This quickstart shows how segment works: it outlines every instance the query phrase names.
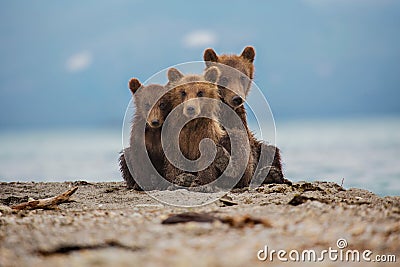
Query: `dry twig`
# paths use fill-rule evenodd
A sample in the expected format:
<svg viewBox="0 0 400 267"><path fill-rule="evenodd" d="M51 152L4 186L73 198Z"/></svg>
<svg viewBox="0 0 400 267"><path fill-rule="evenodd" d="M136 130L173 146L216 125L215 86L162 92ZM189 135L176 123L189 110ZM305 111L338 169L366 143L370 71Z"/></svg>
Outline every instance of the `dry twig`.
<svg viewBox="0 0 400 267"><path fill-rule="evenodd" d="M72 194L74 194L78 188L79 187L75 187L70 189L59 195L52 197L44 199L34 200L26 202L16 205L12 206L11 208L15 210L23 210L44 209L53 209L57 208L57 205L68 201Z"/></svg>

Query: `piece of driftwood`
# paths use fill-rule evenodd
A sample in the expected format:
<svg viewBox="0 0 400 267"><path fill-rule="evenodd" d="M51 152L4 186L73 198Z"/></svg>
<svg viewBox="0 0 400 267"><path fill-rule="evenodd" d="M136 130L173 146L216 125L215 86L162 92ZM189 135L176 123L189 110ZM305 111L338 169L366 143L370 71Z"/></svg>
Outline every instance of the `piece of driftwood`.
<svg viewBox="0 0 400 267"><path fill-rule="evenodd" d="M11 207L12 209L17 210L24 210L43 209L53 209L57 208L57 205L65 202L69 201L70 198L72 194L73 194L77 191L78 187L74 187L70 189L59 195L52 197L44 199L34 200L18 204Z"/></svg>
<svg viewBox="0 0 400 267"><path fill-rule="evenodd" d="M239 215L220 217L215 216L208 213L184 212L186 213L175 214L171 215L166 219L162 221L162 224L172 224L192 222L207 223L211 223L217 221L230 225L231 227L238 228L251 227L257 224L261 224L265 227L272 227L271 223L266 219L255 218L249 215Z"/></svg>
<svg viewBox="0 0 400 267"><path fill-rule="evenodd" d="M209 223L218 220L217 218L211 215L204 213L188 212L184 212L186 213L175 214L171 215L166 219L162 221L162 224L175 224L179 223L196 222L200 222L204 223L208 222Z"/></svg>
<svg viewBox="0 0 400 267"><path fill-rule="evenodd" d="M238 205L238 203L234 202L232 198L226 195L222 197L218 200L226 206L231 206Z"/></svg>
<svg viewBox="0 0 400 267"><path fill-rule="evenodd" d="M252 227L255 225L260 224L267 228L272 227L271 223L266 219L260 218L256 218L249 215L235 215L233 216L228 216L219 219L222 223L226 223L232 227L237 228Z"/></svg>

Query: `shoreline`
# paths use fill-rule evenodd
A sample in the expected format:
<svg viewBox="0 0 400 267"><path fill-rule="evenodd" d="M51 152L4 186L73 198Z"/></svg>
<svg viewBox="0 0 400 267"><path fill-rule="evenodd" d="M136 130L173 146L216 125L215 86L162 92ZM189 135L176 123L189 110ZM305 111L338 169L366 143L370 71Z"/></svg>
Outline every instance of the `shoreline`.
<svg viewBox="0 0 400 267"><path fill-rule="evenodd" d="M74 182L0 182L0 266L207 266L217 266L282 265L280 261L260 261L257 257L257 252L267 246L271 249L297 250L314 249L319 251L331 247L336 248L336 241L344 237L348 245L346 249L370 250L376 255L395 255L400 262L400 196L380 197L366 190L354 188L345 189L333 182L297 182L292 185L270 184L254 189L233 190L227 194L224 201L219 200L204 206L189 208L167 206L153 199L145 193L126 189L123 182L92 182L78 181ZM76 193L70 198L75 201L61 204L54 210L10 211L8 207L26 201L30 198L39 199L53 197L74 186L78 186ZM212 222L192 222L167 225L161 223L170 216L186 212L211 215L220 219ZM344 266L342 261L332 262L327 259L328 266ZM362 266L366 264L361 261L351 265ZM176 192L170 191L172 196L180 197Z"/></svg>

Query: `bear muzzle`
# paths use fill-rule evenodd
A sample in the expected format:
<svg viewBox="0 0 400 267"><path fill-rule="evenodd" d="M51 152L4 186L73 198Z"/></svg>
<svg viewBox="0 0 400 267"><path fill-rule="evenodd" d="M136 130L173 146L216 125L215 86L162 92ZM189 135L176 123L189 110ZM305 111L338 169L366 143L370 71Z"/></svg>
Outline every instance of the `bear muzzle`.
<svg viewBox="0 0 400 267"><path fill-rule="evenodd" d="M193 105L189 105L183 108L185 109L183 111L184 115L188 117L188 118L192 118L198 115L199 113L199 111L197 107Z"/></svg>
<svg viewBox="0 0 400 267"><path fill-rule="evenodd" d="M240 96L236 95L232 98L232 100L231 101L235 108L236 107L237 107L241 105L242 103L243 105L243 100Z"/></svg>
<svg viewBox="0 0 400 267"><path fill-rule="evenodd" d="M159 127L160 125L160 123L158 119L153 120L151 122L151 126L155 128Z"/></svg>

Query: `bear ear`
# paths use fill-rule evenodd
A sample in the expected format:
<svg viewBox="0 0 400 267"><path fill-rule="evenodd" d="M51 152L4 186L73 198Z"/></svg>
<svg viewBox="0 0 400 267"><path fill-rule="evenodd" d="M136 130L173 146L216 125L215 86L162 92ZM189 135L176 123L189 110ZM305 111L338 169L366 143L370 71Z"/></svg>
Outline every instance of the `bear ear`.
<svg viewBox="0 0 400 267"><path fill-rule="evenodd" d="M211 48L209 48L204 51L203 58L206 63L207 68L208 67L211 66L211 62L218 62L218 56L215 51Z"/></svg>
<svg viewBox="0 0 400 267"><path fill-rule="evenodd" d="M142 85L138 79L134 78L133 78L131 79L130 79L129 83L129 87L132 93L132 94L136 94L135 93Z"/></svg>
<svg viewBox="0 0 400 267"><path fill-rule="evenodd" d="M218 68L214 66L207 69L204 75L205 80L212 83L216 83L218 80L220 76L220 72Z"/></svg>
<svg viewBox="0 0 400 267"><path fill-rule="evenodd" d="M248 46L245 48L244 49L241 55L241 57L242 57L248 60L252 63L254 61L255 55L255 51L253 47L252 46Z"/></svg>
<svg viewBox="0 0 400 267"><path fill-rule="evenodd" d="M168 80L171 82L175 82L179 80L184 76L180 71L175 68L170 68L168 71Z"/></svg>

